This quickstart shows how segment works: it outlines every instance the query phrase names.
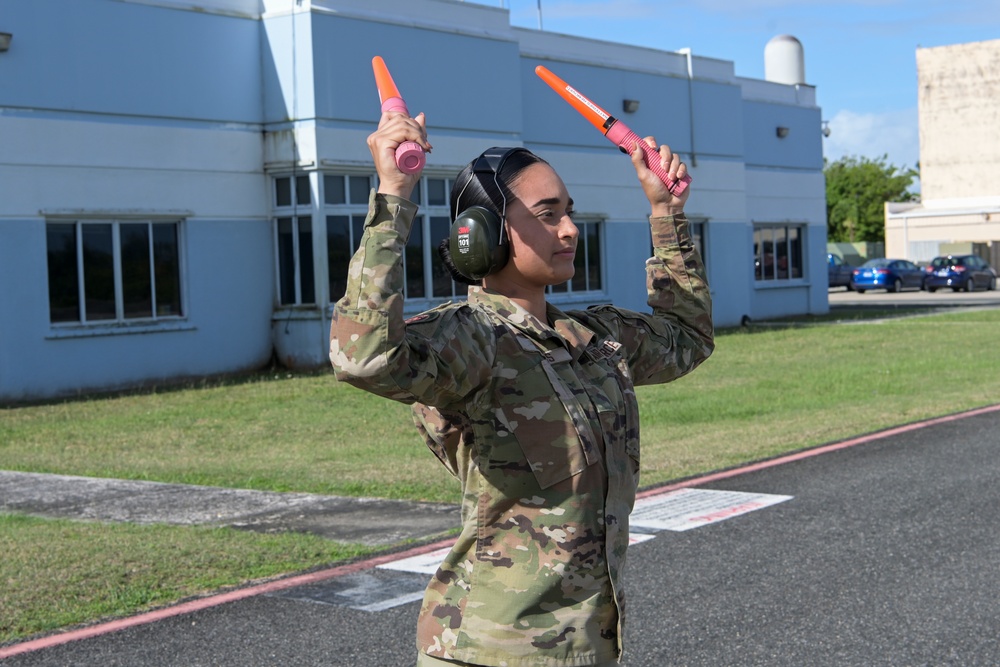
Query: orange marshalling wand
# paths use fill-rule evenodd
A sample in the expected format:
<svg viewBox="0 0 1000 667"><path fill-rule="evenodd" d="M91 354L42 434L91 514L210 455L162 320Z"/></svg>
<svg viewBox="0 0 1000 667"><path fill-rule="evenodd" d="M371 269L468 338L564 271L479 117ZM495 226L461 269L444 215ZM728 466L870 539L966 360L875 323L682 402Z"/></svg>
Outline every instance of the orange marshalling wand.
<svg viewBox="0 0 1000 667"><path fill-rule="evenodd" d="M660 157L658 152L649 146L635 133L623 123L609 114L602 108L540 64L535 70L536 74L567 102L625 153L630 155L637 142L644 152L644 161L647 167L657 175L674 195L680 195L691 181L690 174L678 180L672 179L660 165Z"/></svg>
<svg viewBox="0 0 1000 667"><path fill-rule="evenodd" d="M381 56L375 56L372 61L372 65L380 100L382 112L391 111L403 113L409 116L409 112ZM422 147L415 142L407 141L399 145L396 150L396 163L400 170L406 173L415 173L422 169L426 160L426 156Z"/></svg>

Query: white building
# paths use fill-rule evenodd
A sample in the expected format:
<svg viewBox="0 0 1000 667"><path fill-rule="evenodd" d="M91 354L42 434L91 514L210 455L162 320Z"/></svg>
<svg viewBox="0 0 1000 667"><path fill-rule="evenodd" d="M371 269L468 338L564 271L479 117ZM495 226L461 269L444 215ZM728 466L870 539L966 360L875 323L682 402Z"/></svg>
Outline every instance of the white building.
<svg viewBox="0 0 1000 667"><path fill-rule="evenodd" d="M916 50L922 203L887 203L885 228L886 256L898 256L920 261L929 260L940 254L976 253L1000 268L1000 105L1000 39Z"/></svg>
<svg viewBox="0 0 1000 667"><path fill-rule="evenodd" d="M293 368L327 364L330 303L339 297L374 175L365 141L380 115L370 60L382 55L412 112L425 111L433 145L419 193L421 211L406 258L408 309L416 311L456 296L432 249L448 228L447 194L452 178L463 165L491 145L525 145L553 163L575 199L581 227L579 269L571 284L553 289L551 300L564 308L606 302L645 308L643 263L650 251L646 206L627 159L533 74L542 63L643 135L652 134L684 154L695 180L688 208L708 267L718 326L737 325L744 319L827 312L825 199L819 110L814 88L804 83L801 44L783 35L773 58L791 58L764 81L735 77L733 63L680 51L657 50L512 27L505 8L446 0L3 0L0 32L12 35L0 65L0 402L11 402L260 368L274 357ZM638 111L623 112L623 100L639 101Z"/></svg>

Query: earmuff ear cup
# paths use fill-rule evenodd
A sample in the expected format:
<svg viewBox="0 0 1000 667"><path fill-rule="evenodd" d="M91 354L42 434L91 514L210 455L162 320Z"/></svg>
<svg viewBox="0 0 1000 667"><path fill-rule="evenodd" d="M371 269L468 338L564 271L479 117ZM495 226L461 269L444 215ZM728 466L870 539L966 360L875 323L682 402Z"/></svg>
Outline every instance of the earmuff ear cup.
<svg viewBox="0 0 1000 667"><path fill-rule="evenodd" d="M452 261L459 272L469 278L477 281L503 268L509 258L509 245L506 234L502 234L502 222L494 213L483 207L473 206L461 212L451 226L449 249Z"/></svg>
<svg viewBox="0 0 1000 667"><path fill-rule="evenodd" d="M460 203L466 188L475 180L482 186L491 182L502 200L502 206L491 196L495 207L501 211L499 216L490 209L480 206L472 206L459 213L451 226L448 250L451 262L460 274L474 281L479 281L483 278L502 269L507 264L510 254L508 240L503 228L507 205L507 200L499 180L499 175L507 159L513 154L522 152L530 154L524 147L493 147L483 152L472 164L472 173L453 204L455 209L460 209Z"/></svg>

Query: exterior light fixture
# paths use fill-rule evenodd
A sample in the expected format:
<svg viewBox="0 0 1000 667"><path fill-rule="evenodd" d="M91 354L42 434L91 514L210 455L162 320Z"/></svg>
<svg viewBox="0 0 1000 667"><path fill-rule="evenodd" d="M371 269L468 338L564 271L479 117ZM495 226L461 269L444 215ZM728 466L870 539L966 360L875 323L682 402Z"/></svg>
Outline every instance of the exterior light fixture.
<svg viewBox="0 0 1000 667"><path fill-rule="evenodd" d="M623 99L623 111L626 113L635 113L638 109L640 104L639 100L629 99Z"/></svg>
<svg viewBox="0 0 1000 667"><path fill-rule="evenodd" d="M784 138L788 136L790 129L784 126L778 126L776 129L776 134L778 138Z"/></svg>
<svg viewBox="0 0 1000 667"><path fill-rule="evenodd" d="M0 32L0 52L4 52L8 51L12 37L11 33L4 32Z"/></svg>

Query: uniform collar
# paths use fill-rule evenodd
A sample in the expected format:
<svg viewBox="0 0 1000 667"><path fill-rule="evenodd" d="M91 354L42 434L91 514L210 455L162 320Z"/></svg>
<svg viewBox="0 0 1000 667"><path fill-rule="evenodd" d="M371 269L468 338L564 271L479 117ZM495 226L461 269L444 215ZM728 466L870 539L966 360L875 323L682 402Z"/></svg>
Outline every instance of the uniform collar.
<svg viewBox="0 0 1000 667"><path fill-rule="evenodd" d="M593 331L575 320L550 303L546 303L547 318L552 325L541 321L522 307L503 295L479 286L470 286L468 293L468 300L470 304L484 307L497 313L517 329L534 340L541 341L549 339L570 351L574 359L579 358L596 335Z"/></svg>

